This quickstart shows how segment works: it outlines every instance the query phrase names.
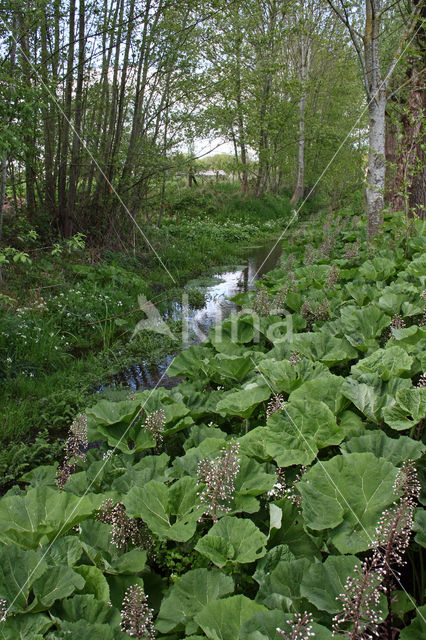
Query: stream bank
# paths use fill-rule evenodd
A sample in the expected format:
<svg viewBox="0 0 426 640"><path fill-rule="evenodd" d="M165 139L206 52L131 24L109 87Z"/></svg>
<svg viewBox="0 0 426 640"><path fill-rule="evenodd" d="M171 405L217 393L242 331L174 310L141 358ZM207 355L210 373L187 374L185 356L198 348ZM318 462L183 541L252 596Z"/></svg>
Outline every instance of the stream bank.
<svg viewBox="0 0 426 640"><path fill-rule="evenodd" d="M232 312L237 310L237 304L231 300L235 295L255 289L255 282L278 265L282 252L282 243L273 238L258 246L247 247L242 253L242 264L236 267L225 267L214 274L212 284L205 286L197 285L198 281L189 281L183 290L184 293L196 286L204 295L204 304L198 309L186 308L183 302L173 301L170 313L162 315L164 320L181 321L185 326L185 337L182 336L181 344L183 349L202 342L207 338L210 328L226 319ZM155 363L144 360L126 367L112 376L109 382L100 386L98 391L103 392L111 389L128 388L134 390L155 388L161 381L161 386L171 388L179 383L181 379L168 377L166 371L171 362L180 349L175 349Z"/></svg>

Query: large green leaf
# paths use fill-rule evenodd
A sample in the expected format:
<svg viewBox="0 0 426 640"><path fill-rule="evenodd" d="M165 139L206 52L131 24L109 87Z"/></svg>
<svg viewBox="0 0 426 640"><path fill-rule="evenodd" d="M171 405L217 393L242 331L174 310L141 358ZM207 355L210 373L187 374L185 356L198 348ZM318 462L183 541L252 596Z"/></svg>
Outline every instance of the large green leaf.
<svg viewBox="0 0 426 640"><path fill-rule="evenodd" d="M342 429L337 425L334 415L324 402L303 397L296 399L288 403L284 409L271 415L267 422L266 443L266 452L276 460L278 466L285 467L297 464L308 465L313 461L321 448L341 442L344 436Z"/></svg>
<svg viewBox="0 0 426 640"><path fill-rule="evenodd" d="M100 569L95 566L82 565L74 568L77 573L84 578L85 583L83 588L78 589L81 594L87 594L92 596L98 600L108 602L110 598L110 594L108 582Z"/></svg>
<svg viewBox="0 0 426 640"><path fill-rule="evenodd" d="M66 532L86 518L90 517L102 501L103 496L89 494L83 497L79 497L67 492L61 492L49 487L37 487L29 489L25 495L7 496L0 500L0 541L7 544L12 543L24 548L35 548Z"/></svg>
<svg viewBox="0 0 426 640"><path fill-rule="evenodd" d="M378 458L384 458L396 466L398 466L407 459L415 460L421 457L424 453L426 449L422 442L418 441L406 436L401 436L397 438L390 438L382 431L377 430L370 431L360 436L352 438L341 445L342 451L347 453L362 452L371 452Z"/></svg>
<svg viewBox="0 0 426 640"><path fill-rule="evenodd" d="M416 532L415 539L416 542L423 547L426 547L426 509L418 508L416 511L414 520L413 529Z"/></svg>
<svg viewBox="0 0 426 640"><path fill-rule="evenodd" d="M256 600L269 608L280 608L285 611L298 611L300 608L299 603L302 597L300 589L304 573L306 572L311 563L307 557L297 559L279 562L272 570L271 572L266 574L260 583L259 590L256 596Z"/></svg>
<svg viewBox="0 0 426 640"><path fill-rule="evenodd" d="M206 535L199 540L195 548L199 552L210 560L219 567L225 566L228 562L234 564L241 564L253 562L266 554L265 546L267 539L265 535L261 532L251 520L226 516L217 521Z"/></svg>
<svg viewBox="0 0 426 640"><path fill-rule="evenodd" d="M357 352L345 338L339 338L332 336L325 332L308 332L302 334L296 335L293 340L294 349L312 360L321 362L329 367L339 364L343 364L357 357Z"/></svg>
<svg viewBox="0 0 426 640"><path fill-rule="evenodd" d="M47 630L53 626L54 622L51 618L43 614L35 613L36 614L19 615L7 618L5 622L0 622L0 631L2 640L37 640L42 637Z"/></svg>
<svg viewBox="0 0 426 640"><path fill-rule="evenodd" d="M163 599L156 623L156 628L162 633L167 633L174 630L181 625L185 626L186 635L196 632L198 625L193 622L193 617L205 607L209 602L217 600L223 596L233 592L234 586L232 578L224 575L220 570L202 568L192 570L183 575L171 588L167 597Z"/></svg>
<svg viewBox="0 0 426 640"><path fill-rule="evenodd" d="M256 383L245 387L245 389L229 393L221 400L217 403L216 412L223 416L240 416L245 418L249 417L256 407L262 402L268 399L271 394L270 388L264 383Z"/></svg>
<svg viewBox="0 0 426 640"><path fill-rule="evenodd" d="M103 399L86 411L88 428L88 435L90 440L96 439L99 426L103 426L118 425L122 424L127 426L140 408L140 403L135 400L129 400L114 402Z"/></svg>
<svg viewBox="0 0 426 640"><path fill-rule="evenodd" d="M71 598L64 599L61 603L61 618L72 622L76 622L83 620L89 623L106 624L110 625L118 629L120 625L121 619L119 611L115 608L109 605L107 601L101 601L96 599L93 595L86 594L82 595L76 595Z"/></svg>
<svg viewBox="0 0 426 640"><path fill-rule="evenodd" d="M398 378L393 378L387 383L381 380L377 375L371 374L366 374L363 379L368 379L368 383L359 381L350 376L346 377L342 389L342 393L370 420L375 423L379 423L384 415L384 411L387 406L392 406L395 402L395 396L400 389L407 388L411 386L410 380Z"/></svg>
<svg viewBox="0 0 426 640"><path fill-rule="evenodd" d="M134 575L143 571L145 567L147 556L146 550L140 549L133 549L120 555L112 561L111 565L107 568L107 573L116 574Z"/></svg>
<svg viewBox="0 0 426 640"><path fill-rule="evenodd" d="M344 306L341 311L341 318L343 331L345 336L352 346L362 351L366 351L368 347L376 337L380 336L384 328L388 327L391 321L390 317L374 306L363 307L359 309L354 306Z"/></svg>
<svg viewBox="0 0 426 640"><path fill-rule="evenodd" d="M393 377L410 377L409 373L414 361L413 358L408 355L405 350L397 346L392 346L385 349L378 349L369 356L363 359L359 360L357 364L352 366L351 371L352 376L356 377L360 374L371 373L379 375L382 379L386 381Z"/></svg>
<svg viewBox="0 0 426 640"><path fill-rule="evenodd" d="M125 473L112 480L111 487L114 490L122 494L127 493L132 486L142 486L151 480L165 481L166 477L166 472L170 457L164 453L155 455L145 456L138 462L130 466Z"/></svg>
<svg viewBox="0 0 426 640"><path fill-rule="evenodd" d="M359 273L367 280L372 281L380 281L387 280L394 272L397 264L392 260L378 256L370 260L368 260L363 263L359 269Z"/></svg>
<svg viewBox="0 0 426 640"><path fill-rule="evenodd" d="M203 440L197 447L190 448L186 451L185 455L176 457L173 463L173 470L169 472L169 476L178 478L186 474L196 477L197 472L197 468L200 461L207 457L213 457L219 454L224 445L224 440L221 438L212 437Z"/></svg>
<svg viewBox="0 0 426 640"><path fill-rule="evenodd" d="M305 382L299 387L291 393L289 399L291 404L298 399L308 401L313 398L317 400L321 401L327 405L334 415L340 413L349 403L348 399L344 397L341 391L344 383L344 378L328 373L328 375L321 376Z"/></svg>
<svg viewBox="0 0 426 640"><path fill-rule="evenodd" d="M294 614L284 613L282 610L274 609L272 610L267 610L257 613L251 618L243 624L239 637L240 640L281 640L283 636L278 632L277 628L287 632L287 634L291 633L291 624L295 621ZM313 621L312 626L312 633L316 640L331 640L332 636L331 632L325 627Z"/></svg>
<svg viewBox="0 0 426 640"><path fill-rule="evenodd" d="M204 607L202 611L195 616L195 621L203 630L206 636L212 640L235 640L238 638L242 625L256 613L264 610L265 608L242 595L239 595L211 602Z"/></svg>
<svg viewBox="0 0 426 640"><path fill-rule="evenodd" d="M229 356L222 354L217 354L214 358L210 359L206 369L206 371L210 378L218 382L225 380L234 380L240 382L254 369L254 363L250 357L238 356Z"/></svg>
<svg viewBox="0 0 426 640"><path fill-rule="evenodd" d="M197 493L197 483L195 479L185 476L169 487L162 483L155 480L150 481L143 487L132 487L123 500L129 515L142 518L154 534L160 537L183 542L187 541L194 535L200 514L199 501Z"/></svg>
<svg viewBox="0 0 426 640"><path fill-rule="evenodd" d="M284 392L289 394L296 389L303 383L329 373L328 367L320 362L313 362L307 358L303 358L295 364L290 364L289 360L278 360L267 358L260 362L258 367L261 372L270 382L275 392Z"/></svg>
<svg viewBox="0 0 426 640"><path fill-rule="evenodd" d="M321 558L320 549L322 542L320 535L313 536L308 533L303 516L299 512L299 507L288 500L288 498L284 497L275 503L281 511L281 527L278 529L272 528L270 531L270 539L269 544L279 545L282 544L288 548L295 558L308 557L313 562L317 559Z"/></svg>
<svg viewBox="0 0 426 640"><path fill-rule="evenodd" d="M59 538L48 546L45 552L45 558L49 565L59 565L74 566L81 556L83 552L82 544L76 536L70 535Z"/></svg>
<svg viewBox="0 0 426 640"><path fill-rule="evenodd" d="M341 609L341 603L337 599L340 594L344 593L344 587L347 577L353 575L355 566L360 566L360 561L354 556L328 556L324 563L320 563L312 564L304 574L302 580L300 589L301 595L306 598L319 609L335 614Z"/></svg>
<svg viewBox="0 0 426 640"><path fill-rule="evenodd" d="M49 567L37 581L33 585L33 589L35 600L31 605L31 609L37 611L41 611L49 609L55 601L67 597L76 590L82 590L85 584L85 579L75 571L69 567L63 566L57 566L55 567Z"/></svg>
<svg viewBox="0 0 426 640"><path fill-rule="evenodd" d="M54 635L47 636L47 640L67 640L70 638L75 638L79 640L116 640L121 639L125 640L127 636L121 632L119 628L114 629L108 624L94 623L90 623L85 620L81 620L74 622L63 620L60 625L60 631L55 631Z"/></svg>
<svg viewBox="0 0 426 640"><path fill-rule="evenodd" d="M370 452L339 455L325 462L317 462L302 478L297 487L302 496L302 510L307 526L314 530L329 530L329 534L334 545L342 553L356 553L369 549L374 539L375 529L382 513L396 498L393 488L397 473L396 467L382 458L378 459Z"/></svg>
<svg viewBox="0 0 426 640"><path fill-rule="evenodd" d="M186 376L190 378L197 377L204 364L204 359L212 357L214 353L212 349L202 345L195 345L181 351L173 360L166 372L169 377L175 377ZM205 373L203 370L202 374L205 378Z"/></svg>
<svg viewBox="0 0 426 640"><path fill-rule="evenodd" d="M29 550L24 550L14 546L5 545L0 547L0 599L4 599L12 612L23 611L27 609L28 603L28 597L33 584L47 571L47 564L40 552Z"/></svg>
<svg viewBox="0 0 426 640"><path fill-rule="evenodd" d="M383 416L386 423L394 429L400 431L414 427L426 416L426 388L410 388L399 390L396 395L396 401L394 405L389 407L385 407L383 411Z"/></svg>
<svg viewBox="0 0 426 640"><path fill-rule="evenodd" d="M426 605L417 608L417 614L413 621L408 626L401 630L401 632L399 636L399 640L419 640L422 638L426 637Z"/></svg>

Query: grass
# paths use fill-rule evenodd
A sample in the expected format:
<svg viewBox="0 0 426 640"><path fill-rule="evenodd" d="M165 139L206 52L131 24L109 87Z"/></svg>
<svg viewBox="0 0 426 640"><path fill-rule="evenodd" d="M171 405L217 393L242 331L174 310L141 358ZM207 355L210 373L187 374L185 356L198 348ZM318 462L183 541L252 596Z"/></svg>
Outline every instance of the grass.
<svg viewBox="0 0 426 640"><path fill-rule="evenodd" d="M116 372L133 363L144 361L151 365L177 347L168 337L146 332L140 332L135 340L129 341L136 322L146 316L138 309L137 296L143 294L156 303L160 312L166 312L179 297L185 283L199 277L208 278L219 266L241 263L243 246L258 243L278 234L288 219L290 207L286 197L268 197L262 200L241 197L234 185L221 184L213 187L188 190L173 198L161 229L154 226L146 228L146 233L176 282L171 280L153 253L147 251L141 238L134 253L99 250L99 259L93 264L93 251L81 250L54 256L48 251L32 251L32 265L15 265L6 273L0 297L0 441L3 446L13 441L33 442L38 432L46 428L51 439L62 436L78 412L99 399L96 389ZM203 305L203 294L196 286L189 291L190 304L194 307Z"/></svg>

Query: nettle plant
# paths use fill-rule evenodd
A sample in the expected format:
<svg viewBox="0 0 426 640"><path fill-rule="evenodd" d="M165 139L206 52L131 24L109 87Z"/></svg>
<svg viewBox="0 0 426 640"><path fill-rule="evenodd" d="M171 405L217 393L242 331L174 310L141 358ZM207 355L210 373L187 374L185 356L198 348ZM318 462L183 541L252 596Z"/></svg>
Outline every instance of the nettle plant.
<svg viewBox="0 0 426 640"><path fill-rule="evenodd" d="M119 402L101 400L74 421L60 463L34 468L0 500L0 628L3 639L60 640L67 638L114 640L125 637L178 639L267 640L345 637L352 639L413 640L424 636L426 611L420 555L425 544L424 417L426 413L424 298L426 258L422 222L413 222L417 232L400 246L391 218L385 217L384 232L371 254L359 239L361 222L328 217L322 235L319 224L302 226L285 249L291 255L265 279L258 293L238 294L238 303L254 314L237 314L211 329L206 341L178 353L168 369L169 376L184 378L176 387L140 391ZM308 264L304 262L305 247L310 245ZM269 331L280 320L283 330ZM276 297L283 312L276 316Z"/></svg>

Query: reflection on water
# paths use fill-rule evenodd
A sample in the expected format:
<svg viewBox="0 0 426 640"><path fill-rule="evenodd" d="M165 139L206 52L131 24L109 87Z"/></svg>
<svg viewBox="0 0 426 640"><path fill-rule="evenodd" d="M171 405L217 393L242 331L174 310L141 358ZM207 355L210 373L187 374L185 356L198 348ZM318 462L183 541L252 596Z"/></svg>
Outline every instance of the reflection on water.
<svg viewBox="0 0 426 640"><path fill-rule="evenodd" d="M275 247L273 242L262 246L248 249L245 258L246 266L232 271L227 271L217 274L218 282L204 289L205 293L205 303L203 307L197 310L183 309L181 303L174 303L171 315L174 319L181 319L183 315L187 325L187 331L185 331L184 346L196 344L205 340L211 327L222 321L237 309L237 305L229 299L238 294L255 288L253 281L276 267L282 252L281 242ZM158 384L170 389L182 380L175 378L170 378L164 374L176 353L171 353L154 366L149 366L144 362L129 367L113 376L111 380L111 387L125 386L134 390L154 387Z"/></svg>

